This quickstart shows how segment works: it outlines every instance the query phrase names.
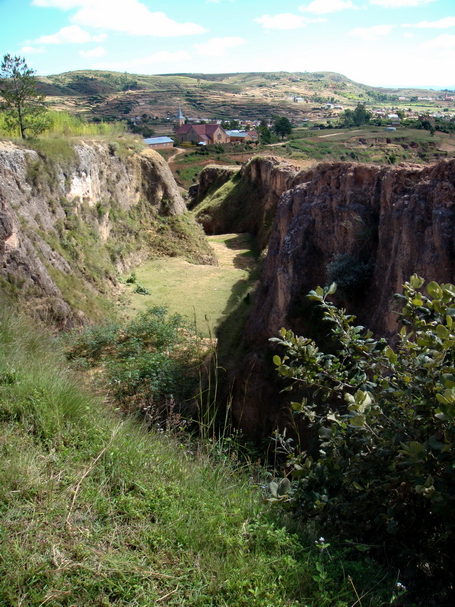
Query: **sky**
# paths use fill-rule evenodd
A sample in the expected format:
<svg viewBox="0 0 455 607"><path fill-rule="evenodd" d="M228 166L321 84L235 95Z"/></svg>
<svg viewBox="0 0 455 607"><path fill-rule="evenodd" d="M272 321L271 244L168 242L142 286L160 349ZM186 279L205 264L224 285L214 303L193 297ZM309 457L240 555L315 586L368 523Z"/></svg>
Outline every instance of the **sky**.
<svg viewBox="0 0 455 607"><path fill-rule="evenodd" d="M27 64L41 76L81 69L99 69L139 74L325 71L338 72L357 82L373 86L396 87L434 87L455 89L455 0L51 0L0 0L0 58L7 54L25 57Z"/></svg>

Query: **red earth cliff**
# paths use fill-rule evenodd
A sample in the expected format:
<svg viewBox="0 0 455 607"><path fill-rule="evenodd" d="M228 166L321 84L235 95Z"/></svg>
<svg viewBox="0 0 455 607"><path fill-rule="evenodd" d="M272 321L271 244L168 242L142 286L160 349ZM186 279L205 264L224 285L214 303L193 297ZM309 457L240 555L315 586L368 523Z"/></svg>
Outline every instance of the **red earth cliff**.
<svg viewBox="0 0 455 607"><path fill-rule="evenodd" d="M370 275L361 290L338 301L358 317L358 322L393 341L396 330L393 296L414 272L430 281L455 282L455 159L424 167L383 167L344 163L325 163L293 177L295 186L283 193L279 201L262 274L245 330L244 351L248 352L239 366L241 370L233 381L233 411L238 424L251 435L258 437L270 435L275 425L285 423L289 395L279 393L284 386L276 377L272 362L273 348L268 338L276 335L281 327L289 328L299 334L313 336L317 328L314 311L306 296L311 289L328 283L327 266L343 253L368 265Z"/></svg>

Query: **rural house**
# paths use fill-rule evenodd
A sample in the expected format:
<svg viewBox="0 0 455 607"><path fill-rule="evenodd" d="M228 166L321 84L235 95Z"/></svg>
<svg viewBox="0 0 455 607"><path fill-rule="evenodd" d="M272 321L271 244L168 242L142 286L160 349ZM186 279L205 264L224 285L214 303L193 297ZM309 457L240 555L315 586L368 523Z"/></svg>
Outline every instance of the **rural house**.
<svg viewBox="0 0 455 607"><path fill-rule="evenodd" d="M151 149L168 149L173 147L174 142L171 138L163 136L164 137L158 137L148 138L143 140L144 144L148 145Z"/></svg>
<svg viewBox="0 0 455 607"><path fill-rule="evenodd" d="M258 140L258 135L256 131L247 131L233 130L229 130L225 132L229 137L229 141L232 143L254 142Z"/></svg>

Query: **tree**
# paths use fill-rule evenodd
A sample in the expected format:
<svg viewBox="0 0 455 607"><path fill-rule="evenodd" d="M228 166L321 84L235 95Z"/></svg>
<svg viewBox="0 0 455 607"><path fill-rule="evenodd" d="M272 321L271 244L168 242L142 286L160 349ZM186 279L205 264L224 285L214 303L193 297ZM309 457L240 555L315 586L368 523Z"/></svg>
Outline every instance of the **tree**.
<svg viewBox="0 0 455 607"><path fill-rule="evenodd" d="M273 128L276 134L280 136L283 140L284 137L292 132L292 125L288 118L284 117L276 117L274 120L274 124Z"/></svg>
<svg viewBox="0 0 455 607"><path fill-rule="evenodd" d="M369 122L371 118L371 113L366 110L365 104L360 103L359 102L355 110L346 109L343 116L344 122L343 121L344 126L360 126Z"/></svg>
<svg viewBox="0 0 455 607"><path fill-rule="evenodd" d="M414 274L397 298L401 305L399 320L402 326L393 349L384 339L374 340L372 333L354 323L355 317L336 307L329 299L336 289L336 284L309 292L309 297L321 306L325 321L337 345L330 355L320 351L314 342L282 328L279 338L271 339L283 347L286 355L273 357L279 374L304 389L306 398L291 404L295 414L303 416L318 446L293 457L294 469L288 504L302 521L320 525L318 531L328 538L332 534L389 561L408 576L415 596L431 587L432 598L439 593L441 604L454 604L442 601L452 591L455 580L452 561L455 527L454 503L455 496L455 285L430 282L423 291L424 280Z"/></svg>
<svg viewBox="0 0 455 607"><path fill-rule="evenodd" d="M265 120L262 120L260 124L257 129L260 139L261 143L266 144L271 144L272 134Z"/></svg>
<svg viewBox="0 0 455 607"><path fill-rule="evenodd" d="M37 92L36 80L34 76L36 72L28 67L24 58L7 54L3 58L0 70L0 95L4 98L0 105L0 110L5 111L7 127L11 130L19 128L22 138L26 139L26 132L30 131L34 137L44 130L49 125L46 115L47 109L44 105L45 97Z"/></svg>

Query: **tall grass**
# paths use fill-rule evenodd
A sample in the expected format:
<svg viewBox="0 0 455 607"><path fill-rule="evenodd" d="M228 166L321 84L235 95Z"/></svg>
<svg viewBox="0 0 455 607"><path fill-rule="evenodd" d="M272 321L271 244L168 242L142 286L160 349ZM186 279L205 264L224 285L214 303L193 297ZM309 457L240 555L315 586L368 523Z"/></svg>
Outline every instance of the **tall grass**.
<svg viewBox="0 0 455 607"><path fill-rule="evenodd" d="M375 566L339 560L335 552L322 555L317 547L303 549L302 539L286 530L283 523L264 508L257 484L266 473L240 466L226 458L214 459L210 453L187 441L180 443L165 432L155 432L108 410L102 400L84 388L83 378L71 375L55 341L11 313L2 309L0 313L0 470L0 605L38 607L137 606L164 605L202 607L311 607L391 604L384 597L383 584ZM358 603L355 591L363 598Z"/></svg>
<svg viewBox="0 0 455 607"><path fill-rule="evenodd" d="M72 115L66 112L53 110L49 112L51 123L51 128L44 133L49 136L76 136L80 137L103 136L108 136L115 137L120 135L126 131L125 123L117 121L115 122L89 122L82 117Z"/></svg>
<svg viewBox="0 0 455 607"><path fill-rule="evenodd" d="M50 119L50 126L40 136L41 138L52 137L117 137L127 132L125 123L120 121L112 122L89 122L82 116L73 115L63 111L50 110L47 115ZM11 138L20 138L20 129L12 131L7 128L4 115L0 111L0 137Z"/></svg>
<svg viewBox="0 0 455 607"><path fill-rule="evenodd" d="M69 373L50 339L38 336L32 328L10 314L2 314L0 325L0 466L3 475L0 492L0 605L28 605L132 605L149 606L159 600L164 605L208 606L213 605L287 605L308 577L303 563L296 561L300 548L297 542L284 536L272 523L266 523L271 542L267 550L261 549L255 537L264 533L250 529L251 520L260 521L261 501L248 476L225 464L215 465L206 455L196 454L167 435L158 435L107 411L100 401L81 387L81 382ZM255 588L256 600L249 592Z"/></svg>

